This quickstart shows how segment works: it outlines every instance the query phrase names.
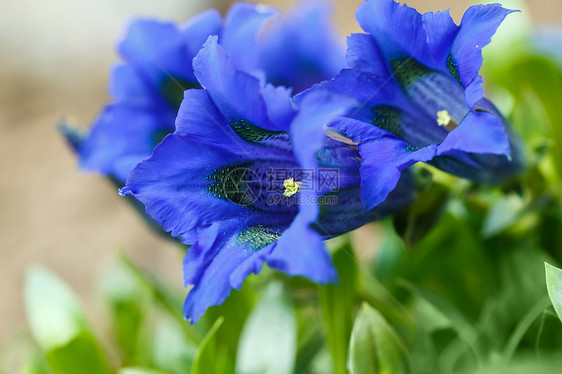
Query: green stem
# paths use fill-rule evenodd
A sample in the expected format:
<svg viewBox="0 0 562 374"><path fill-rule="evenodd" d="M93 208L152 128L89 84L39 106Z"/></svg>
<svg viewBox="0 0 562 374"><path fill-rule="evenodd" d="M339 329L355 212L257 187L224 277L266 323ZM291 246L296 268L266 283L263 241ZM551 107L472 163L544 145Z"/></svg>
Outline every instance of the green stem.
<svg viewBox="0 0 562 374"><path fill-rule="evenodd" d="M509 339L504 350L504 354L503 354L505 362L509 362L515 351L519 345L523 337L528 330L535 321L542 314L543 314L546 308L551 305L549 297L545 296L535 304L519 322L516 327Z"/></svg>

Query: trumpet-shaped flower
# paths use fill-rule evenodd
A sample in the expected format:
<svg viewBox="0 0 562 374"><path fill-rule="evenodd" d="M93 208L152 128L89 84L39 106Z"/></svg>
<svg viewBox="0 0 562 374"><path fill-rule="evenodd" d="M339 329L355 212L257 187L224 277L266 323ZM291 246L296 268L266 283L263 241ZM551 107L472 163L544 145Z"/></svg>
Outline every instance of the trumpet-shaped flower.
<svg viewBox="0 0 562 374"><path fill-rule="evenodd" d="M223 303L233 288L239 289L249 273L258 273L264 263L287 274L304 276L318 283L334 282L337 276L322 240L344 233L386 215L412 202L412 191L407 180L403 181L384 203L371 210L366 210L361 203L359 170L360 158L357 147L342 136L318 130L355 103L348 98L322 93L305 98L299 111L293 109L289 90L264 83L257 78L236 68L217 41L217 37L210 37L194 60L195 75L203 88L188 90L179 110L175 133L169 135L156 147L152 156L136 166L121 193L125 195L133 195L145 205L147 213L175 236L181 236L185 242L194 245L188 250L184 263L185 286L193 286L186 299L184 310L186 318L194 322L211 306Z"/></svg>
<svg viewBox="0 0 562 374"><path fill-rule="evenodd" d="M347 120L340 120L335 127L358 144L362 160L362 199L368 208L378 205L395 186L403 170L417 162L428 162L448 172L482 182L499 182L522 170L523 164L519 142L506 121L491 102L485 96L479 71L482 64L482 48L489 43L497 28L510 11L497 4L472 6L464 14L461 24L457 27L447 11L421 14L414 9L391 0L368 0L361 4L356 14L357 20L367 34L353 34L348 39L347 61L351 69L343 70L334 80L321 83L311 90L333 91L353 97L361 103L346 113Z"/></svg>
<svg viewBox="0 0 562 374"><path fill-rule="evenodd" d="M129 173L138 162L150 156L155 146L168 134L174 131L174 121L185 89L200 88L193 72L192 60L209 35L217 35L222 45L239 68L275 80L275 84L280 84L300 90L335 74L344 64L343 48L338 49L324 8L308 6L280 19L273 17L279 13L274 8L246 3L236 3L223 20L216 10L205 11L179 27L174 24L145 19L133 21L118 48L123 61L113 68L109 90L112 102L105 107L94 122L88 134L78 141L70 126L61 128L80 158L80 167L84 170L95 171L114 179L119 185L123 185ZM262 38L258 37L266 21L272 21L272 27ZM288 66L301 68L288 77L280 74ZM308 45L325 45L321 55L309 50ZM309 21L316 20L317 27L312 29Z"/></svg>

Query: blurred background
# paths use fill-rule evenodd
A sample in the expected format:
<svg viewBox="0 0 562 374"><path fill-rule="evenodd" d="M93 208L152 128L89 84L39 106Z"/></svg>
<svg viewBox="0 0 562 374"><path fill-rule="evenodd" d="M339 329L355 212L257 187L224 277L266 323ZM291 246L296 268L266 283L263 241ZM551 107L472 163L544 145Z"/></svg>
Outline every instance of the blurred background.
<svg viewBox="0 0 562 374"><path fill-rule="evenodd" d="M146 229L141 219L117 193L116 189L99 176L79 172L73 155L56 130L56 124L63 119L87 127L107 99L106 90L109 68L118 58L113 49L130 17L142 15L181 22L208 7L215 7L224 12L230 6L230 1L178 0L149 1L145 0L93 1L57 0L39 1L25 0L17 1L1 0L0 27L0 174L0 348L14 336L26 329L22 301L22 286L26 267L32 263L41 263L54 270L80 293L89 317L96 316L98 307L95 303L96 284L104 265L113 258L116 249L121 249L152 272L159 274L182 292L181 254L176 246ZM527 12L512 17L530 17L535 25L562 23L562 2L558 0L529 1ZM335 23L343 36L359 31L353 16L360 0L336 0L334 4ZM451 12L457 23L471 1L410 0L406 3L422 12L451 8ZM290 8L297 1L265 1L284 9Z"/></svg>

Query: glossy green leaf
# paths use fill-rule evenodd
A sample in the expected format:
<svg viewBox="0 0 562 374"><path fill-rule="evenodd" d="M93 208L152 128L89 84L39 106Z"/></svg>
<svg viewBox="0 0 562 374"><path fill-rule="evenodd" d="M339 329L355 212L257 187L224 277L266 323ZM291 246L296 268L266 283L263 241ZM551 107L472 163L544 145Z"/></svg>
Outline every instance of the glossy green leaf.
<svg viewBox="0 0 562 374"><path fill-rule="evenodd" d="M84 374L100 374L113 373L101 351L99 345L91 334L85 331L70 340L67 344L51 348L46 353L46 358L49 366L54 373L59 374L73 374L77 373Z"/></svg>
<svg viewBox="0 0 562 374"><path fill-rule="evenodd" d="M66 344L87 327L83 311L75 295L68 285L52 272L41 266L33 266L27 272L24 295L26 314L32 334L41 347L48 349Z"/></svg>
<svg viewBox="0 0 562 374"><path fill-rule="evenodd" d="M549 297L556 312L558 316L562 320L562 270L556 267L545 262L546 284Z"/></svg>
<svg viewBox="0 0 562 374"><path fill-rule="evenodd" d="M169 373L148 368L136 367L127 367L120 369L117 374L167 374Z"/></svg>
<svg viewBox="0 0 562 374"><path fill-rule="evenodd" d="M256 305L247 320L242 331L237 354L236 365L237 373L244 374L256 373L289 374L293 372L296 353L297 330L295 313L290 301L285 294L281 283L270 283L263 297Z"/></svg>
<svg viewBox="0 0 562 374"><path fill-rule="evenodd" d="M78 372L86 374L93 373L110 373L109 365L99 345L89 327L81 307L74 293L67 284L52 272L43 267L33 266L27 272L24 291L25 308L28 321L33 336L45 353L49 367L57 374L73 374Z"/></svg>
<svg viewBox="0 0 562 374"><path fill-rule="evenodd" d="M365 303L363 303L358 314L354 324L349 347L349 354L347 364L348 369L351 374L360 374L367 373L378 374L389 373L398 374L411 372L408 354L404 344L397 334L380 313Z"/></svg>

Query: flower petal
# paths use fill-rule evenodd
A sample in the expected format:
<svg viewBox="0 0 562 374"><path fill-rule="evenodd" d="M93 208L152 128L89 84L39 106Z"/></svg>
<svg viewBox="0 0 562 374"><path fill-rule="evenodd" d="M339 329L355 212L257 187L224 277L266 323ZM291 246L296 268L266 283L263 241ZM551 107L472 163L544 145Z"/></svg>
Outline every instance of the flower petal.
<svg viewBox="0 0 562 374"><path fill-rule="evenodd" d="M300 92L315 83L332 77L345 66L344 53L344 48L331 22L331 8L323 2L308 1L300 4L292 11L273 20L269 26L260 37L259 67L265 72L268 81L276 85L282 85L294 88L295 92Z"/></svg>
<svg viewBox="0 0 562 374"><path fill-rule="evenodd" d="M120 191L124 195L133 195L145 205L147 213L163 226L165 231L171 231L173 236L183 235L198 227L211 225L215 221L239 217L242 221L251 214L248 210L229 201L218 198L209 192L210 182L207 178L213 171L234 158L232 154L225 150L190 141L187 138L172 134L165 138L163 142L155 149L153 155L133 169L125 187Z"/></svg>
<svg viewBox="0 0 562 374"><path fill-rule="evenodd" d="M352 33L347 39L347 46L346 59L349 66L355 70L366 72L377 75L389 76L387 64L383 57L380 53L372 36L367 34Z"/></svg>
<svg viewBox="0 0 562 374"><path fill-rule="evenodd" d="M103 174L114 176L123 183L128 176L129 171L139 162L150 155L154 147L160 140L160 134L162 123L161 118L150 111L145 110L141 107L117 104L106 107L94 122L91 131L81 144L80 149L80 165L82 169L97 171ZM127 122L127 126L122 125ZM169 129L166 133L173 130Z"/></svg>
<svg viewBox="0 0 562 374"><path fill-rule="evenodd" d="M448 11L422 15L414 9L391 0L367 0L360 5L356 13L356 17L361 27L373 37L387 59L396 58L406 54L423 63L430 68L443 71L445 67L448 49L458 29L451 18Z"/></svg>
<svg viewBox="0 0 562 374"><path fill-rule="evenodd" d="M367 209L371 209L381 204L396 187L401 176L402 171L417 162L426 162L431 160L435 155L437 145L432 145L419 149L414 149L402 140L394 136L385 136L367 142L359 146L360 153L363 159L361 170L361 197L363 204Z"/></svg>
<svg viewBox="0 0 562 374"><path fill-rule="evenodd" d="M214 9L208 9L191 18L180 27L180 31L182 35L183 43L188 52L189 60L187 61L182 61L186 69L192 69L190 62L200 49L207 39L209 35L219 35L221 32L223 22L220 13Z"/></svg>
<svg viewBox="0 0 562 374"><path fill-rule="evenodd" d="M439 146L438 151L438 155L444 155L453 150L461 151L469 153L492 154L510 156L510 141L505 126L501 117L487 112L469 112L462 122L455 129L451 131L443 142Z"/></svg>
<svg viewBox="0 0 562 374"><path fill-rule="evenodd" d="M325 247L322 236L310 227L310 224L316 220L318 207L314 205L304 205L301 209L298 215L287 230L283 234L277 243L277 246L267 258L269 266L293 276L302 276L321 284L337 281L337 272L333 266L329 255Z"/></svg>
<svg viewBox="0 0 562 374"><path fill-rule="evenodd" d="M257 36L262 29L266 21L278 13L274 7L240 2L233 4L225 18L223 31L220 37L220 43L224 48L228 55L237 67L245 71L251 72L256 68L258 55Z"/></svg>
<svg viewBox="0 0 562 374"><path fill-rule="evenodd" d="M199 53L193 61L195 74L203 87L207 89L217 108L228 121L246 120L267 130L277 130L276 126L269 120L266 106L261 92L262 88L258 79L237 69L227 56L223 48L218 44L216 36L210 36Z"/></svg>
<svg viewBox="0 0 562 374"><path fill-rule="evenodd" d="M243 281L251 272L259 272L263 263L263 252L268 252L274 244L257 251L247 250L243 244L237 244L236 239L232 238L223 245L215 247L212 256L204 263L195 263L200 273L194 278L186 278L186 285L194 285L187 295L184 305L184 316L194 324L206 311L209 307L221 304L229 296L232 288L240 289ZM194 252L206 252L207 248L199 248L201 244L197 243L189 249L184 262L184 266L188 267L194 260L190 254ZM189 275L189 269L184 273Z"/></svg>
<svg viewBox="0 0 562 374"><path fill-rule="evenodd" d="M451 56L452 62L457 70L460 81L466 87L476 78L483 62L481 50L484 46L490 43L492 37L501 23L507 15L513 12L513 10L504 9L500 4L473 5L464 13L458 33L452 45L451 52Z"/></svg>

